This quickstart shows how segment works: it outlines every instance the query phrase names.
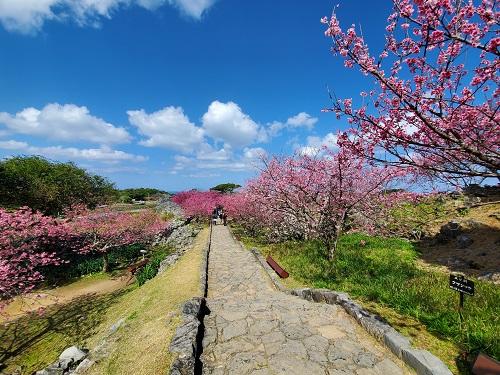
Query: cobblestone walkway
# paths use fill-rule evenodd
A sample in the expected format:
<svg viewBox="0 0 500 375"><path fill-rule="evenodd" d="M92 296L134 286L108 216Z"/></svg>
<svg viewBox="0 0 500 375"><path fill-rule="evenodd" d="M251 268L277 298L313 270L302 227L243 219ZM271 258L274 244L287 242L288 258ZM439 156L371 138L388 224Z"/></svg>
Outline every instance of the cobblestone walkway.
<svg viewBox="0 0 500 375"><path fill-rule="evenodd" d="M236 374L290 374L311 375L320 374L395 375L407 374L400 361L365 332L338 306L309 302L278 291L273 287L268 277L250 252L241 248L232 238L226 226L218 225L213 228L212 244L209 262L209 291L207 303L211 313L205 317L205 336L203 342L204 351L202 357L204 374Z"/></svg>

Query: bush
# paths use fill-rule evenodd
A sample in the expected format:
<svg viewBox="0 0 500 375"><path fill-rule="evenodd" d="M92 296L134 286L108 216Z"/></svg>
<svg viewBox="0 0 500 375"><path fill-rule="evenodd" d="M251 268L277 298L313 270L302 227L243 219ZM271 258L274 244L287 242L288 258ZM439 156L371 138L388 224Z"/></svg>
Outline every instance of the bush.
<svg viewBox="0 0 500 375"><path fill-rule="evenodd" d="M165 258L173 252L173 250L170 246L159 245L155 246L151 249L152 254L147 265L137 272L136 276L136 280L139 286L144 284L148 280L152 279L157 275L160 264Z"/></svg>
<svg viewBox="0 0 500 375"><path fill-rule="evenodd" d="M42 271L47 284L50 285L59 284L66 281L83 276L102 272L103 268L103 259L101 254L79 254L69 251L62 254L62 258L69 263L64 266L53 266L45 267ZM143 254L139 251L146 246L139 244L120 247L110 252L108 256L109 264L111 270L125 266L139 258Z"/></svg>

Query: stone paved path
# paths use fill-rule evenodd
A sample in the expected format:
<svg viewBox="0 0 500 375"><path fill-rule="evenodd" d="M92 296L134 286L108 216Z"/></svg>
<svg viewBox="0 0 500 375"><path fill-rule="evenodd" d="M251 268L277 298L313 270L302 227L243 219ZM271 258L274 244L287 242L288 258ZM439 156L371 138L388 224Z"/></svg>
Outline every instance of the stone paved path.
<svg viewBox="0 0 500 375"><path fill-rule="evenodd" d="M311 302L277 291L272 285L267 275L250 252L241 248L232 238L226 226L218 225L213 228L212 244L209 262L209 291L207 305L211 312L205 319L205 336L203 342L204 351L202 357L204 374L222 375L231 374L289 374L312 375L318 374L399 375L408 373L399 360L364 331L338 306Z"/></svg>

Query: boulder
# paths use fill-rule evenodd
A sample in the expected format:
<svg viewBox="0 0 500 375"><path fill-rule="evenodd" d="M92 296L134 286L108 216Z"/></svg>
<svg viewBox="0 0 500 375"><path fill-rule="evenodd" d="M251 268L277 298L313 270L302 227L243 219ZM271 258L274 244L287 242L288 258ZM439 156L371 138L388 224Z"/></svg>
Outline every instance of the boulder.
<svg viewBox="0 0 500 375"><path fill-rule="evenodd" d="M461 230L460 223L457 222L452 220L441 227L440 230L438 237L439 242L444 243L448 242L450 239L454 239L461 234Z"/></svg>
<svg viewBox="0 0 500 375"><path fill-rule="evenodd" d="M474 242L472 238L465 234L459 234L456 239L458 248L459 248L463 249L468 247Z"/></svg>
<svg viewBox="0 0 500 375"><path fill-rule="evenodd" d="M70 359L74 361L72 362L79 362L83 360L87 355L88 351L86 350L82 350L75 346L71 346L63 351L60 355L59 358L60 361Z"/></svg>

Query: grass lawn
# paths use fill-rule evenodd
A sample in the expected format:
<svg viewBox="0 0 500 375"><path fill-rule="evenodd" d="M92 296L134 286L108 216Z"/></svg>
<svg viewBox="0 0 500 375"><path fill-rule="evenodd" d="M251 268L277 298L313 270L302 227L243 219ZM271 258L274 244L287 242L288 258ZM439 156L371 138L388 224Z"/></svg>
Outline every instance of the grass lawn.
<svg viewBox="0 0 500 375"><path fill-rule="evenodd" d="M199 273L202 249L206 242L208 231L204 230L198 236L193 249L187 252L177 263L162 274L139 287L135 284L115 292L100 295L92 294L81 296L67 303L50 306L43 315L30 314L6 324L0 324L0 371L6 374L30 374L55 361L60 353L68 346L75 345L92 349L108 335L110 327L120 319L125 319L125 323L114 335L113 340L109 346L109 356L88 372L95 374L152 374L165 373L173 360L167 348L180 320L179 314L182 303L193 296L199 295Z"/></svg>
<svg viewBox="0 0 500 375"><path fill-rule="evenodd" d="M449 275L428 268L424 269L418 266L418 253L410 242L399 239L387 239L355 234L344 235L340 240L336 261L332 263L325 258L319 244L315 241L305 242L290 242L275 244L262 243L258 239L246 237L235 228L235 234L239 235L246 245L256 247L265 255L271 254L290 274L294 281L286 281L295 286L299 284L317 288L326 288L347 292L369 309L379 314L404 334L412 337L415 345L431 351L444 360L453 372L467 374L470 363L480 351L500 360L500 320L498 312L500 308L500 287L476 280L476 296L465 299L464 322L460 323L457 311L459 294L448 287ZM366 242L365 246L360 245L362 240Z"/></svg>

